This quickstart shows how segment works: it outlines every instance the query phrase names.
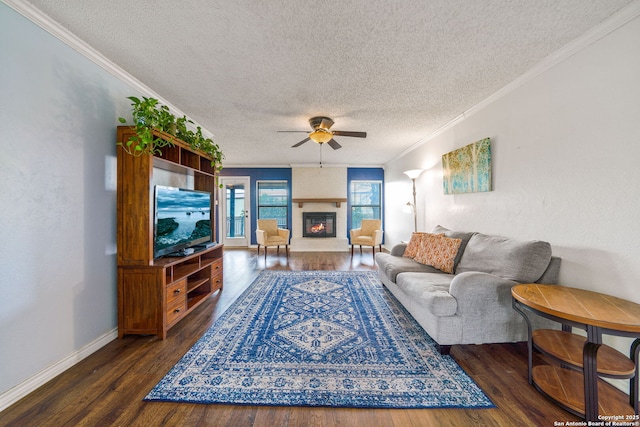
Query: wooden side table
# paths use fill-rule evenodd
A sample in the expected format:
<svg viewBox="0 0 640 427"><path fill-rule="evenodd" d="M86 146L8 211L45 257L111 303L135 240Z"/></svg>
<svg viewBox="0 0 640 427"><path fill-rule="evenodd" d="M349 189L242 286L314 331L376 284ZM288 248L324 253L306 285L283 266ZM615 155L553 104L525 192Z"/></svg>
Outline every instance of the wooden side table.
<svg viewBox="0 0 640 427"><path fill-rule="evenodd" d="M528 351L529 383L534 385L541 393L558 403L561 407L589 421L602 421L604 416L620 416L619 421L639 421L639 401L640 304L603 294L564 286L533 284L523 284L512 287L513 307L526 319L528 326ZM629 357L602 343L602 334L635 338L631 346ZM533 331L527 313L534 313L562 324L562 331L543 329ZM627 401L627 395L600 378L630 379L630 394ZM560 366L533 364L532 354L534 347ZM571 333L572 327L586 330L587 337Z"/></svg>

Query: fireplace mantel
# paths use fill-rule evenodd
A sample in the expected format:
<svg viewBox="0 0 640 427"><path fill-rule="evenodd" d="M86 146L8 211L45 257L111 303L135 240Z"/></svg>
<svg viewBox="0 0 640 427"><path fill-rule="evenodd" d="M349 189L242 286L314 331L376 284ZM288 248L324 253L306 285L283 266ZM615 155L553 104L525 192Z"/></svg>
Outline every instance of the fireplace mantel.
<svg viewBox="0 0 640 427"><path fill-rule="evenodd" d="M292 203L298 203L298 207L301 208L303 207L304 203L335 203L336 207L340 207L342 202L346 202L348 200L345 198L292 198Z"/></svg>

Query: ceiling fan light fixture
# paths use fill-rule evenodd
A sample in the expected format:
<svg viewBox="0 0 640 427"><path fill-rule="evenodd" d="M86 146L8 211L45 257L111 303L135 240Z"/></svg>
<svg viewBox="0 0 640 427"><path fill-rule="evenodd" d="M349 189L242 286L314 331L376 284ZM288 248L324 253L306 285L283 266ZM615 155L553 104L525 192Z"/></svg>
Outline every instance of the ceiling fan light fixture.
<svg viewBox="0 0 640 427"><path fill-rule="evenodd" d="M319 144L321 144L325 143L329 141L333 138L333 134L329 131L319 128L312 132L309 136L310 139Z"/></svg>

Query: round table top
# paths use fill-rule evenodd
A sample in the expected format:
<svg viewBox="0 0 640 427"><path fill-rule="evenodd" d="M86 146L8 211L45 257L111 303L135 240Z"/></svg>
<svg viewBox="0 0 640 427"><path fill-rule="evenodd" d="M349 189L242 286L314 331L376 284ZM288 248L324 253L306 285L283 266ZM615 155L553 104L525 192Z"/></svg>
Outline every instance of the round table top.
<svg viewBox="0 0 640 427"><path fill-rule="evenodd" d="M586 290L557 285L535 284L522 284L512 287L512 293L513 298L525 305L543 313L551 314L559 318L618 331L640 333L640 304L604 294Z"/></svg>

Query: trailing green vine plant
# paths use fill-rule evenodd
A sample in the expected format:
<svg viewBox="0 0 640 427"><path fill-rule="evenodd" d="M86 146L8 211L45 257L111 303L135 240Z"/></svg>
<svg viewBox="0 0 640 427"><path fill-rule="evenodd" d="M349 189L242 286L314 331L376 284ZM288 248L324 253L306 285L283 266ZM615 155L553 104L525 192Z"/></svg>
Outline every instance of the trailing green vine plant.
<svg viewBox="0 0 640 427"><path fill-rule="evenodd" d="M214 143L212 139L203 136L201 127L197 126L194 136L193 140L189 141L191 147L200 151L208 155L212 158L211 164L215 172L219 172L222 168L222 160L224 159L224 155L222 151L218 145Z"/></svg>
<svg viewBox="0 0 640 427"><path fill-rule="evenodd" d="M212 139L204 137L201 127L197 126L195 132L188 128L187 125L194 125L194 122L185 116L181 118L176 119L176 137L188 143L193 150L198 150L208 155L212 158L211 164L215 171L218 172L222 169L222 162L224 158L224 154L218 145L214 143Z"/></svg>
<svg viewBox="0 0 640 427"><path fill-rule="evenodd" d="M154 135L153 130L158 129L187 143L192 149L200 151L212 158L211 164L215 172L219 172L222 168L222 163L224 155L220 147L209 138L204 137L201 127L197 126L195 132L188 127L196 124L185 116L176 119L167 106L159 104L158 99L145 97L139 98L132 96L126 98L132 101L132 114L137 133L124 143L119 143L128 154L137 156L145 154L160 155L162 147L173 146L173 139L168 140ZM120 123L126 124L127 119L119 117Z"/></svg>
<svg viewBox="0 0 640 427"><path fill-rule="evenodd" d="M176 118L170 111L166 105L162 105L157 108L158 122L160 129L165 132L171 135L176 136Z"/></svg>
<svg viewBox="0 0 640 427"><path fill-rule="evenodd" d="M187 123L192 125L195 123L189 119L185 115L181 118L176 118L176 137L188 143L193 140L195 136L194 132L187 127Z"/></svg>
<svg viewBox="0 0 640 427"><path fill-rule="evenodd" d="M173 145L172 140L168 140L155 136L152 131L155 129L165 130L165 127L169 127L171 122L175 122L175 118L169 111L168 107L158 105L159 101L153 98L142 97L142 99L132 96L126 98L131 100L133 121L136 129L136 134L131 136L127 142L119 143L127 153L136 156L151 154L160 154L163 147ZM124 118L120 116L119 121L124 124L128 121Z"/></svg>

